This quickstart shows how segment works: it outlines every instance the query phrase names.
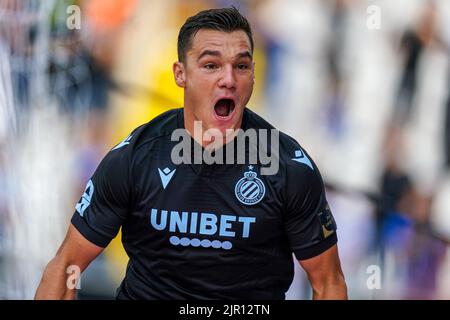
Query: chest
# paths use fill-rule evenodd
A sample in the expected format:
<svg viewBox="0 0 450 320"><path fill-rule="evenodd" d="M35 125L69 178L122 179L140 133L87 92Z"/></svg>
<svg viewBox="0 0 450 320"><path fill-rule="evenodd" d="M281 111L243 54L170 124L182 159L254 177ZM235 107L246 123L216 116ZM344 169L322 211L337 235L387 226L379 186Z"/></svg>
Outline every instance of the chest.
<svg viewBox="0 0 450 320"><path fill-rule="evenodd" d="M132 223L140 226L153 237L162 237L174 246L208 246L228 250L238 243L243 241L258 244L278 238L282 234L283 216L283 208L279 182L271 177L261 176L257 167L247 165L206 167L188 165L166 166L162 162L141 176L137 184L135 207L131 215Z"/></svg>

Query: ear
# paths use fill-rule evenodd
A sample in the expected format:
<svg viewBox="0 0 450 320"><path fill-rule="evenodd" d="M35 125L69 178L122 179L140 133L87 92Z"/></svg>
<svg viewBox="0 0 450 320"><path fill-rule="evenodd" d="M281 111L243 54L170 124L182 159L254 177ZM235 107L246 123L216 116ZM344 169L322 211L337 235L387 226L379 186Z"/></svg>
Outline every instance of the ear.
<svg viewBox="0 0 450 320"><path fill-rule="evenodd" d="M173 64L173 68L174 78L176 83L178 87L185 88L186 86L186 75L185 68L182 62L176 62Z"/></svg>

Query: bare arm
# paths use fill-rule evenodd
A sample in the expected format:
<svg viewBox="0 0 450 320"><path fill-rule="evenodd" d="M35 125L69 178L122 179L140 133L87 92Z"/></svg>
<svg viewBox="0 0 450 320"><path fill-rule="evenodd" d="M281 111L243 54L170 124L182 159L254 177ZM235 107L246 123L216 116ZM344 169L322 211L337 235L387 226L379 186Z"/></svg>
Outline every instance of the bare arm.
<svg viewBox="0 0 450 320"><path fill-rule="evenodd" d="M67 281L70 274L66 273L69 266L76 266L80 268L80 273L85 270L88 265L102 252L104 248L94 245L83 237L73 225L70 225L66 237L56 255L48 264L45 269L39 286L35 295L35 299L40 300L75 299L76 295L76 289L72 289L67 286Z"/></svg>
<svg viewBox="0 0 450 320"><path fill-rule="evenodd" d="M338 254L337 244L321 254L310 259L298 261L307 274L313 290L313 300L333 299L336 300L347 299L347 289Z"/></svg>

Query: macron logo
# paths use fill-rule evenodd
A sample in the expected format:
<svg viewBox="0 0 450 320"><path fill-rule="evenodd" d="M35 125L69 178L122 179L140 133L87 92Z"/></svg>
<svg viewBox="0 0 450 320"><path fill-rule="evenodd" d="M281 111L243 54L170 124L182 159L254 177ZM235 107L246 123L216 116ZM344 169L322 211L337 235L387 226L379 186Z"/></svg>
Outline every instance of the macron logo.
<svg viewBox="0 0 450 320"><path fill-rule="evenodd" d="M158 168L159 174L162 184L163 188L165 189L172 178L176 170L177 169L171 170L166 167L166 168L162 170Z"/></svg>
<svg viewBox="0 0 450 320"><path fill-rule="evenodd" d="M127 145L130 144L130 140L132 139L132 135L128 136L125 140L120 143L115 147L111 150L115 150Z"/></svg>
<svg viewBox="0 0 450 320"><path fill-rule="evenodd" d="M314 169L311 162L306 156L301 149L296 151L295 152L295 158L291 159L293 160L300 163L304 164L308 166L314 171Z"/></svg>

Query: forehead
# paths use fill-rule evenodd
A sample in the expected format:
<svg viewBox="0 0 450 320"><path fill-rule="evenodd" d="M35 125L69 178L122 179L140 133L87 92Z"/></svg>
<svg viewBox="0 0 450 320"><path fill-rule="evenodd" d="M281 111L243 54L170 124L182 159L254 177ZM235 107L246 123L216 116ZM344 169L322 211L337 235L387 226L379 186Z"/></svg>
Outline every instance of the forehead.
<svg viewBox="0 0 450 320"><path fill-rule="evenodd" d="M189 51L188 50L188 55L192 55L195 56L208 49L222 51L247 51L251 52L251 46L250 41L247 35L244 31L240 30L235 31L231 32L225 32L216 30L200 29L195 35L191 41L191 47Z"/></svg>

